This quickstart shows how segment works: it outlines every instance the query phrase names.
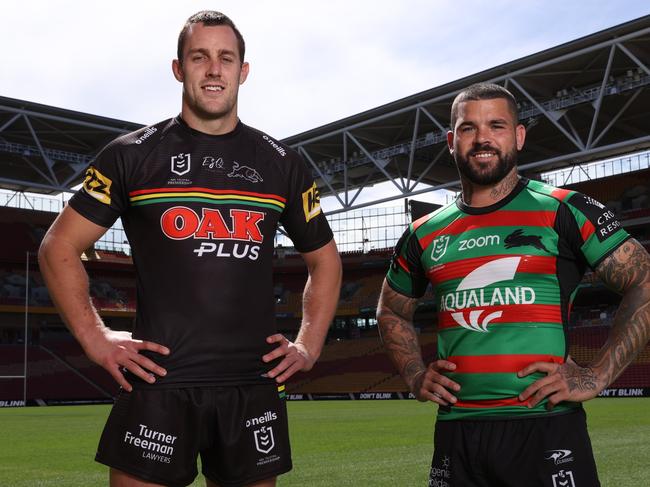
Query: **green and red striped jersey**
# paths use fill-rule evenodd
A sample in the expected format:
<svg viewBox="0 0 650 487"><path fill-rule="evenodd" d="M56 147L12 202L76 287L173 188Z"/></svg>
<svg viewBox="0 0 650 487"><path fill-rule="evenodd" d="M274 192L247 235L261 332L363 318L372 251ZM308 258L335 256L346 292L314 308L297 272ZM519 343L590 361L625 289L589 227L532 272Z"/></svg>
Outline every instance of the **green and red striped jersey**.
<svg viewBox="0 0 650 487"><path fill-rule="evenodd" d="M518 394L544 374L518 378L515 373L534 361L563 363L567 357L568 345L565 332L573 299L587 266L593 269L629 237L612 212L594 199L576 192L555 188L540 182L522 179L506 198L493 205L482 208L469 207L459 200L413 222L397 244L386 282L397 292L410 297L421 298L430 283L436 296L438 316L438 358L455 362L457 369L447 375L461 385L455 406L439 408L439 420L545 414L546 400L530 409L518 400ZM579 405L564 402L553 409L560 412Z"/></svg>

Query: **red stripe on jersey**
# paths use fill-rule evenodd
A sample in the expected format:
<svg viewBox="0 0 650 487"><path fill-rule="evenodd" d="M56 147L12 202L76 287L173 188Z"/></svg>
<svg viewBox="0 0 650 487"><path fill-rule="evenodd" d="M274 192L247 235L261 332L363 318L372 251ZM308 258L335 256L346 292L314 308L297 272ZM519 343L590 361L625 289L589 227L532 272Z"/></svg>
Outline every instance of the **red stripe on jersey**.
<svg viewBox="0 0 650 487"><path fill-rule="evenodd" d="M410 272L406 261L402 256L398 256L397 258L397 262L407 273Z"/></svg>
<svg viewBox="0 0 650 487"><path fill-rule="evenodd" d="M580 230L583 242L586 242L589 237L595 232L595 228L591 221L587 220L586 220L584 224L582 226Z"/></svg>
<svg viewBox="0 0 650 487"><path fill-rule="evenodd" d="M417 228L430 219L430 213L419 218L415 221L412 223L413 227L413 231L415 231Z"/></svg>
<svg viewBox="0 0 650 487"><path fill-rule="evenodd" d="M563 357L546 354L516 354L512 355L492 355L470 356L450 356L445 359L457 365L453 373L515 373L523 369L532 363L537 362L544 362L561 364L564 363Z"/></svg>
<svg viewBox="0 0 650 487"><path fill-rule="evenodd" d="M507 257L514 257L508 253L488 256L464 259L433 267L427 272L427 276L432 283L439 284L448 280L462 278L466 276L475 269L491 261ZM552 274L556 274L556 258L551 256L542 256L522 255L521 260L517 268L517 273Z"/></svg>
<svg viewBox="0 0 650 487"><path fill-rule="evenodd" d="M456 407L473 408L491 408L509 406L521 406L528 407L528 400L523 402L519 400L517 396L510 398L488 400L466 401L460 401L460 400L452 405Z"/></svg>
<svg viewBox="0 0 650 487"><path fill-rule="evenodd" d="M571 190L556 188L551 194L551 196L556 198L562 201L569 195L573 193L573 191Z"/></svg>
<svg viewBox="0 0 650 487"><path fill-rule="evenodd" d="M200 192L221 195L233 195L231 194L257 197L275 199L286 203L286 199L278 195L252 192L235 190L218 190L200 187L183 187L181 188L160 188L137 190L128 193L130 197L147 194L182 192Z"/></svg>
<svg viewBox="0 0 650 487"><path fill-rule="evenodd" d="M424 250L434 239L440 235L455 235L476 229L485 229L489 227L516 226L540 226L538 227L552 226L555 218L555 211L497 211L493 213L482 215L467 215L452 222L444 228L425 235L418 240Z"/></svg>
<svg viewBox="0 0 650 487"><path fill-rule="evenodd" d="M500 323L521 323L525 326L526 323L562 323L561 310L560 305L511 304L513 305L487 306L482 309L474 308L452 311L443 311L438 313L438 328L441 329L462 327L452 316L452 313L462 312L466 323L471 324L470 313L473 311L481 311L477 319L478 324L483 319L492 313L501 311L501 316L490 320L489 326ZM477 330L477 332L482 332L482 330Z"/></svg>

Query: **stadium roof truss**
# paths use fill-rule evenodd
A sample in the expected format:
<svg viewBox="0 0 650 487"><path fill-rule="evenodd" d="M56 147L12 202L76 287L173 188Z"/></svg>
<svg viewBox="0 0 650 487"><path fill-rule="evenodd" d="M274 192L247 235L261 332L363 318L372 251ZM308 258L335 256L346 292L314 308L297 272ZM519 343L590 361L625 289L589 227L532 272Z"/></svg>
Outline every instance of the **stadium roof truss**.
<svg viewBox="0 0 650 487"><path fill-rule="evenodd" d="M7 189L49 194L70 191L71 187L81 182L84 169L101 148L117 136L137 129L142 125L87 114L0 96L0 187Z"/></svg>
<svg viewBox="0 0 650 487"><path fill-rule="evenodd" d="M557 168L615 156L650 147L650 15L397 101L283 140L299 151L313 168L323 195L335 195L342 209L333 213L445 188L459 190L458 176L448 152L446 137L452 100L462 89L475 82L492 82L500 84L512 91L518 101L520 121L528 128L526 147L518 159L523 173L531 176ZM396 195L362 204L354 204L363 189L382 181L390 181L396 190Z"/></svg>
<svg viewBox="0 0 650 487"><path fill-rule="evenodd" d="M457 172L448 154L446 142L451 102L460 90L475 82L490 81L507 86L518 100L520 120L528 127L527 146L520 156L520 168L528 175L650 148L650 15L449 83L282 140L298 150L313 169L322 195L334 195L342 208L335 213L394 199L408 197L443 188L458 190ZM137 129L142 125L4 97L0 97L0 187L20 191L55 193L66 191L81 182L84 169L102 147L118 135ZM364 189L383 181L391 181L396 195L360 204L356 200Z"/></svg>

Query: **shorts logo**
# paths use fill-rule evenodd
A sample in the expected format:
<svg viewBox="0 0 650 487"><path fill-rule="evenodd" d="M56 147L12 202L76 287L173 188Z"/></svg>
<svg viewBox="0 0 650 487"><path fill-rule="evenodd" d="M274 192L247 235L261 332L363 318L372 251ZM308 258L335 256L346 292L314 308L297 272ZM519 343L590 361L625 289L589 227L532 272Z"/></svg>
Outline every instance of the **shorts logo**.
<svg viewBox="0 0 650 487"><path fill-rule="evenodd" d="M557 449L559 450L550 450L546 451L545 460L553 460L555 465L559 465L565 463L572 462L573 460L572 454L571 450Z"/></svg>
<svg viewBox="0 0 650 487"><path fill-rule="evenodd" d="M315 181L309 189L302 193L303 207L306 222L308 222L313 218L317 216L321 213L320 198L319 191L317 187Z"/></svg>
<svg viewBox="0 0 650 487"><path fill-rule="evenodd" d="M189 172L191 164L191 155L188 153L182 153L171 157L171 172L181 176Z"/></svg>
<svg viewBox="0 0 650 487"><path fill-rule="evenodd" d="M101 173L98 169L91 165L86 171L83 186L84 190L91 196L103 203L107 205L111 204L110 189L112 184L112 180Z"/></svg>
<svg viewBox="0 0 650 487"><path fill-rule="evenodd" d="M266 454L270 452L275 446L274 440L273 431L272 427L268 426L264 426L258 430L254 430L254 437L256 449L260 452Z"/></svg>
<svg viewBox="0 0 650 487"><path fill-rule="evenodd" d="M233 161L233 167L231 172L226 175L231 178L238 177L246 180L253 183L263 182L261 175L254 169L250 167L245 165L241 165L235 161Z"/></svg>
<svg viewBox="0 0 650 487"><path fill-rule="evenodd" d="M561 470L556 474L552 474L553 487L576 487L573 476L572 471L567 471Z"/></svg>
<svg viewBox="0 0 650 487"><path fill-rule="evenodd" d="M432 245L431 255L431 259L435 262L439 261L443 257L446 252L450 239L449 235L442 235L433 240Z"/></svg>

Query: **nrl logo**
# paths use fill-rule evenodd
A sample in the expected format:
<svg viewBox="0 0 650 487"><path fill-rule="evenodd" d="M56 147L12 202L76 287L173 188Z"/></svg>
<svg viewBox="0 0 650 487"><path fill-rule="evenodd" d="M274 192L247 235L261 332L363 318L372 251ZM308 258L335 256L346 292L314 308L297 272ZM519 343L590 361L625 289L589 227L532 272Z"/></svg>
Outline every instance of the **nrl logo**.
<svg viewBox="0 0 650 487"><path fill-rule="evenodd" d="M431 255L431 259L436 262L442 258L446 252L450 238L448 235L442 235L433 240L432 245Z"/></svg>
<svg viewBox="0 0 650 487"><path fill-rule="evenodd" d="M182 153L171 157L171 172L181 176L189 172L190 171L191 157L190 153Z"/></svg>
<svg viewBox="0 0 650 487"><path fill-rule="evenodd" d="M260 429L254 431L254 437L256 449L260 452L267 454L275 447L272 427L268 426L268 427L265 426Z"/></svg>

